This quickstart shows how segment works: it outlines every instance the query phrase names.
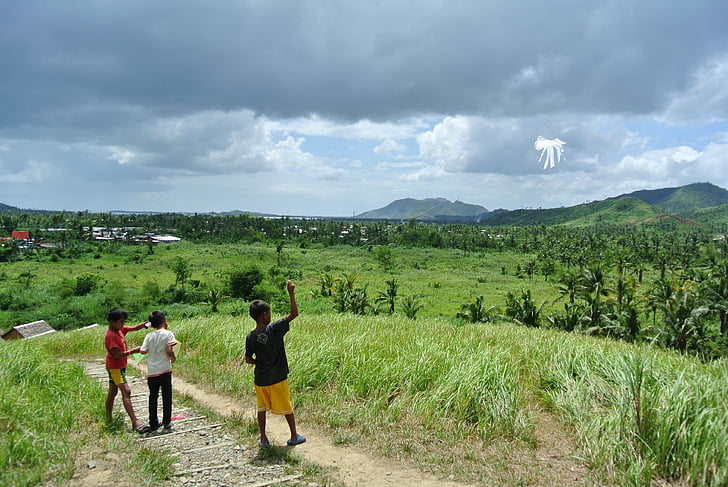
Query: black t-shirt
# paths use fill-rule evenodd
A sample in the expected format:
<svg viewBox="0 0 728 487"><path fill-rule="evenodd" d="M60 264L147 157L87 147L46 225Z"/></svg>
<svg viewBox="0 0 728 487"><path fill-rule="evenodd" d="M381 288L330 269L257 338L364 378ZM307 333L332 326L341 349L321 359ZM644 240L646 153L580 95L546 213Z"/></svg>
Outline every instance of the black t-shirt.
<svg viewBox="0 0 728 487"><path fill-rule="evenodd" d="M259 386L269 386L285 380L289 372L288 364L284 346L284 336L289 330L289 323L286 316L268 325L259 331L252 330L246 337L246 347L245 356L255 357L254 383Z"/></svg>

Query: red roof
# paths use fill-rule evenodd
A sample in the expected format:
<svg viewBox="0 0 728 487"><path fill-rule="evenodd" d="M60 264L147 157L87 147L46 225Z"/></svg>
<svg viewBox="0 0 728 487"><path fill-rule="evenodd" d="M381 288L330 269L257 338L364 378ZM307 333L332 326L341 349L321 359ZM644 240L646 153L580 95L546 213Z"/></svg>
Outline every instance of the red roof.
<svg viewBox="0 0 728 487"><path fill-rule="evenodd" d="M29 235L29 231L12 231L12 238L16 239L17 240L29 240L30 236Z"/></svg>

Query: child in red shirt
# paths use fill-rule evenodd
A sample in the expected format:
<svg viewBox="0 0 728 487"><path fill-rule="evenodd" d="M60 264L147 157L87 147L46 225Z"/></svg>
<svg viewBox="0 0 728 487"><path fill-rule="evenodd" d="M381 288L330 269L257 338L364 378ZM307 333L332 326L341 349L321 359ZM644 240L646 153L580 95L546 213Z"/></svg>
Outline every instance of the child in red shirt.
<svg viewBox="0 0 728 487"><path fill-rule="evenodd" d="M121 391L123 405L132 422L133 429L141 434L150 431L149 426L145 425L136 417L132 404L130 387L126 380L125 374L128 356L139 351L140 347L130 350L126 349L125 335L129 332L148 327L148 322L141 323L133 327L125 326L125 322L128 316L124 310L114 307L108 314L109 327L105 336L105 347L107 351L106 362L106 367L109 377L109 389L105 404L107 421L111 422L114 402L117 392Z"/></svg>

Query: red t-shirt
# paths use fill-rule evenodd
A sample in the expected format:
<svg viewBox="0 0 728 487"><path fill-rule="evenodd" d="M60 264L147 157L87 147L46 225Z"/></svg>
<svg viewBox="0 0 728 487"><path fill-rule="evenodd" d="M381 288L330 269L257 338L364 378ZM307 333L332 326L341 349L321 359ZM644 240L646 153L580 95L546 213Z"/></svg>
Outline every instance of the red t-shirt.
<svg viewBox="0 0 728 487"><path fill-rule="evenodd" d="M120 352L124 352L127 350L126 345L125 336L133 327L123 326L120 330L116 330L110 327L107 331L105 337L105 348L107 349L106 364L106 369L122 369L127 367L127 356L119 359L114 359L111 353L111 348L118 348Z"/></svg>

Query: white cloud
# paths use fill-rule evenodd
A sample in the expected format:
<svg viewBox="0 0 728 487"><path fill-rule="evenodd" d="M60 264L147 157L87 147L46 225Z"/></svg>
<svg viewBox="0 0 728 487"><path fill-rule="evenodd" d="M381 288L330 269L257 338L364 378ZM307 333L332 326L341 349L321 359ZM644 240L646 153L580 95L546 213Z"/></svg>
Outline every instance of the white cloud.
<svg viewBox="0 0 728 487"><path fill-rule="evenodd" d="M390 138L388 138L383 142L375 147L373 151L376 155L380 155L389 156L394 155L405 152L408 147Z"/></svg>
<svg viewBox="0 0 728 487"><path fill-rule="evenodd" d="M467 117L459 116L455 117L446 117L431 130L416 137L420 150L420 156L430 167L419 171L419 175L439 175L449 172L458 172L466 168L470 154L469 150L470 142L470 126Z"/></svg>

